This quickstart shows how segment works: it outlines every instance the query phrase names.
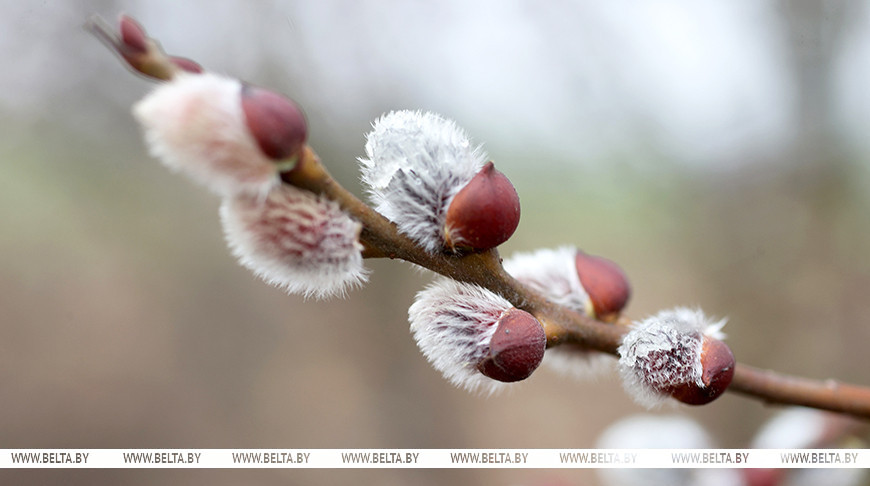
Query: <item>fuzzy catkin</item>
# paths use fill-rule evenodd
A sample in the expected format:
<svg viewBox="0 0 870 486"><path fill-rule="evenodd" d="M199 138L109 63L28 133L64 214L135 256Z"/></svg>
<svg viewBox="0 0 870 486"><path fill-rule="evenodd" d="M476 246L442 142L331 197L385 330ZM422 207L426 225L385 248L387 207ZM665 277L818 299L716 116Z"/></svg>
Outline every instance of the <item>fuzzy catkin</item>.
<svg viewBox="0 0 870 486"><path fill-rule="evenodd" d="M430 252L439 251L444 245L444 226L447 210L453 198L475 175L486 162L486 154L478 147L472 146L467 134L452 121L433 113L403 110L387 113L374 122L365 147L367 158L359 158L363 181L367 188L374 208L397 225L398 229Z"/></svg>
<svg viewBox="0 0 870 486"><path fill-rule="evenodd" d="M277 166L263 154L247 126L241 103L241 83L235 79L210 73L196 74L180 73L170 81L160 85L133 106L133 114L142 127L150 153L172 170L180 172L219 195L226 196L242 193L262 195L279 183Z"/></svg>
<svg viewBox="0 0 870 486"><path fill-rule="evenodd" d="M221 220L228 245L241 264L269 283L284 289L288 292L321 298L344 294L348 289L359 285L367 279L361 256L362 246L358 240L361 225L343 212L335 202L295 187L287 185L276 187L264 198L247 194L241 194L225 199L221 207Z"/></svg>
<svg viewBox="0 0 870 486"><path fill-rule="evenodd" d="M414 303L409 309L410 330L421 351L434 368L441 372L444 377L453 384L473 392L478 390L491 394L504 388L507 384L490 379L479 372L476 366L490 353L489 345L496 330L496 324L502 314L513 307L507 300L481 287L444 278L440 278L418 293Z"/></svg>
<svg viewBox="0 0 870 486"><path fill-rule="evenodd" d="M724 338L721 329L726 320L713 321L706 317L702 311L680 307L670 310L666 310L633 325L632 330L623 337L623 342L617 351L619 355L618 367L626 392L638 403L650 408L660 405L669 396L666 390L679 385L693 383L703 388L702 376L703 370L701 362L702 343L705 335L718 339Z"/></svg>

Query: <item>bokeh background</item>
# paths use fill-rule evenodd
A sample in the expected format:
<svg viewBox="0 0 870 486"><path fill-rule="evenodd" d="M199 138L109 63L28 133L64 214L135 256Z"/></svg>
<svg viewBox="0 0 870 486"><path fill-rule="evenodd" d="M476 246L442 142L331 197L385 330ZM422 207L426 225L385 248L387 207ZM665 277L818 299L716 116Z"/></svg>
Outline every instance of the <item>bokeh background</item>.
<svg viewBox="0 0 870 486"><path fill-rule="evenodd" d="M168 171L147 155L129 107L152 86L127 70L81 26L94 13L113 19L122 11L137 17L169 52L292 96L307 110L312 143L339 181L360 195L356 163L372 120L385 111L406 108L436 111L459 121L514 182L523 201L520 227L502 254L570 243L621 263L636 290L627 313L638 318L674 305L700 305L710 314L729 317L729 341L739 361L812 377L870 384L870 215L870 6L858 1L474 1L126 1L26 2L2 0L0 4L0 436L2 448L588 448L611 422L642 410L626 397L612 374L582 383L542 369L510 393L486 399L452 388L423 360L407 330L407 306L431 277L395 261L370 261L371 282L342 301L304 301L263 284L235 263L223 244L215 197ZM593 471L470 470L264 471L7 471L8 484L417 484L599 484ZM675 409L701 422L723 447L743 447L775 409L730 394L707 407Z"/></svg>

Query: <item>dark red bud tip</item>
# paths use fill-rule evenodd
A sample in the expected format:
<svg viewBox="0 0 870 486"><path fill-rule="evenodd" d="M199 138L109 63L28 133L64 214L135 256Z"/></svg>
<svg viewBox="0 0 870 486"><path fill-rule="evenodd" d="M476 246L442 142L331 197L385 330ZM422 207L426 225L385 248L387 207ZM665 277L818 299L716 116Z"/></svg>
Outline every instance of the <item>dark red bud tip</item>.
<svg viewBox="0 0 870 486"><path fill-rule="evenodd" d="M542 361L546 345L546 335L542 326L536 318L527 312L512 307L502 315L496 324L497 328L490 343L490 355L478 365L478 370L486 376L495 380L505 382L516 382L529 377Z"/></svg>
<svg viewBox="0 0 870 486"><path fill-rule="evenodd" d="M631 290L627 277L620 267L612 261L601 257L593 256L578 250L575 261L576 269L581 283L588 295L598 319L605 321L615 320L630 298Z"/></svg>
<svg viewBox="0 0 870 486"><path fill-rule="evenodd" d="M447 211L445 222L445 234L447 247L478 250L485 250L496 247L510 238L518 226L520 215L519 197L514 187L506 176L494 168L493 162L488 162L454 197Z"/></svg>
<svg viewBox="0 0 870 486"><path fill-rule="evenodd" d="M735 368L735 359L730 349L723 341L705 336L702 343L702 349L700 358L702 367L702 378L703 386L699 386L695 383L688 384L676 387L670 392L673 397L684 403L692 405L702 405L711 402L723 394L732 381Z"/></svg>
<svg viewBox="0 0 870 486"><path fill-rule="evenodd" d="M178 67L163 53L156 41L148 37L143 27L131 17L122 14L119 19L117 29L107 23L100 16L95 16L90 19L86 26L97 38L122 57L127 65L136 72L150 78L166 81L172 79L178 71Z"/></svg>
<svg viewBox="0 0 870 486"><path fill-rule="evenodd" d="M189 59L181 57L170 57L170 61L176 66L182 70L189 73L199 74L204 71L202 67L197 63Z"/></svg>
<svg viewBox="0 0 870 486"><path fill-rule="evenodd" d="M268 90L248 85L244 85L241 92L242 105L248 128L264 154L272 160L283 160L297 155L303 147L307 138L307 125L304 115L295 103L287 98Z"/></svg>
<svg viewBox="0 0 870 486"><path fill-rule="evenodd" d="M121 15L119 21L119 28L121 41L128 54L146 54L148 51L148 38L144 29L140 24L130 17L125 15Z"/></svg>

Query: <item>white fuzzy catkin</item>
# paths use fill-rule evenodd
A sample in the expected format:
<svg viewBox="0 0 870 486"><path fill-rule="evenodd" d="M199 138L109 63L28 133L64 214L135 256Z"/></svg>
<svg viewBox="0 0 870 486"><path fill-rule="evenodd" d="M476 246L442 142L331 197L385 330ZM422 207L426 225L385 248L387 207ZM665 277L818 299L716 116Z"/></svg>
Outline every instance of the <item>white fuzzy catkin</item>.
<svg viewBox="0 0 870 486"><path fill-rule="evenodd" d="M359 285L367 279L361 256L362 247L358 239L362 225L346 215L335 202L294 187L283 185L275 188L264 198L246 193L224 199L220 212L225 235L228 245L241 264L270 284L283 288L288 292L321 298L344 294L347 289Z"/></svg>
<svg viewBox="0 0 870 486"><path fill-rule="evenodd" d="M671 310L666 310L633 325L632 330L623 337L623 342L617 351L620 357L618 366L625 390L637 403L651 408L661 404L668 396L663 390L678 385L692 383L703 386L702 376L703 372L701 361L702 343L704 335L719 339L725 338L721 331L726 320L713 321L706 317L701 310L679 307Z"/></svg>
<svg viewBox="0 0 870 486"><path fill-rule="evenodd" d="M565 246L556 249L540 249L532 252L518 253L505 260L503 264L506 271L525 285L542 294L555 303L563 306L582 314L588 314L587 310L591 306L588 295L581 283L576 268L577 247Z"/></svg>
<svg viewBox="0 0 870 486"><path fill-rule="evenodd" d="M221 196L227 196L242 192L262 195L279 182L277 166L263 154L248 128L241 103L241 83L235 79L210 73L196 74L179 73L171 81L161 84L134 106L133 112L144 131L144 136L150 152L172 170L181 172Z"/></svg>
<svg viewBox="0 0 870 486"><path fill-rule="evenodd" d="M505 260L503 264L506 271L523 284L540 293L553 302L581 314L587 314L592 305L587 294L580 281L576 268L576 257L578 249L572 246L563 246L555 249L541 249L531 252L518 253ZM598 376L612 366L612 357L603 353L572 345L563 345L550 348L544 355L543 364L562 374L583 380Z"/></svg>
<svg viewBox="0 0 870 486"><path fill-rule="evenodd" d="M478 147L472 145L466 133L452 121L433 113L403 110L387 113L374 122L365 147L367 158L360 158L362 181L367 185L372 203L376 210L397 225L398 229L430 252L439 251L444 245L444 225L447 209L454 196L476 175L486 161L486 154Z"/></svg>
<svg viewBox="0 0 870 486"><path fill-rule="evenodd" d="M489 353L489 346L496 329L496 323L504 312L514 307L507 300L481 287L440 277L417 295L415 301L409 309L410 329L417 344L428 361L451 383L473 392L478 390L491 394L509 385L492 379L479 372L477 366Z"/></svg>

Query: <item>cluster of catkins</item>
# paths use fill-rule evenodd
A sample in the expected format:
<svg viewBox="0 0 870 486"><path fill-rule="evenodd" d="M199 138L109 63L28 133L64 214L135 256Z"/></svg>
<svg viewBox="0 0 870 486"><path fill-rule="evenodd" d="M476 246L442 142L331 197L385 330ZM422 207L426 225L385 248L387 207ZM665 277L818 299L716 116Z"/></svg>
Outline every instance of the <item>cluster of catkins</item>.
<svg viewBox="0 0 870 486"><path fill-rule="evenodd" d="M228 245L241 264L268 282L291 292L321 298L341 294L367 280L359 237L363 226L331 199L282 182L280 173L291 170L306 151L307 125L297 105L279 94L203 70L196 64L180 58L170 58L177 68L173 72L151 71L156 45L133 20L124 17L114 46L135 70L164 81L133 108L152 154L170 168L183 173L221 197L221 220ZM396 110L377 119L365 142L366 157L358 160L373 208L427 252L450 255L489 250L506 241L517 227L520 215L519 199L513 185L455 123L436 114ZM426 358L452 383L470 389L492 390L529 377L544 359L548 336L537 318L486 288L440 277L418 295L409 310L411 332ZM677 308L631 325L619 350L619 367L626 389L640 402L653 405L669 395L687 403L705 403L717 397L730 382L734 361L719 332L723 322L711 322L699 311ZM529 288L570 310L614 324L631 292L625 275L615 263L568 246L515 255L503 263L507 272ZM565 370L590 369L604 354L569 343L547 351L548 361Z"/></svg>

